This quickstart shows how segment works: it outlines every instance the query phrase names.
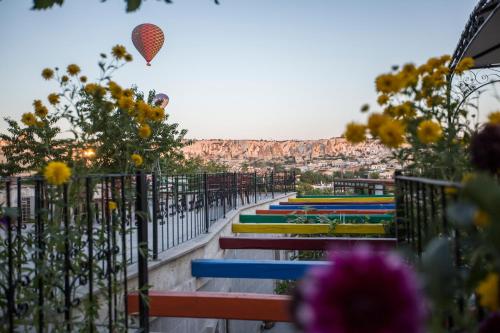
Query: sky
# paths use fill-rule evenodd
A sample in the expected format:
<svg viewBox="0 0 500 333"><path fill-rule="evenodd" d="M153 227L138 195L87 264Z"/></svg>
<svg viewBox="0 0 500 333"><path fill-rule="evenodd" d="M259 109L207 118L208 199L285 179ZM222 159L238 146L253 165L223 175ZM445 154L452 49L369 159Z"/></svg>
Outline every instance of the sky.
<svg viewBox="0 0 500 333"><path fill-rule="evenodd" d="M155 90L169 95L170 103L166 110L171 120L187 130L189 138L258 139L318 139L339 136L348 121L366 119L358 110L363 103L375 104L374 78L394 65L408 62L423 63L427 58L453 52L476 0L360 0L356 1L324 0L221 0L219 7L210 0L174 0L173 4L149 0L135 13L125 13L125 2L118 0L66 0L64 6L44 11L31 11L32 0L1 0L0 5L0 85L1 115L19 119L22 113L31 111L32 99L43 99L57 88L55 83L42 80L40 73L44 67L65 67L72 62L78 64L89 78L97 78L99 53L106 52L115 44L122 44L134 55L134 61L118 71L113 79L123 86L135 85L142 91ZM154 23L165 32L165 44L148 68L130 39L132 29L140 23ZM5 131L5 122L0 121L0 131Z"/></svg>

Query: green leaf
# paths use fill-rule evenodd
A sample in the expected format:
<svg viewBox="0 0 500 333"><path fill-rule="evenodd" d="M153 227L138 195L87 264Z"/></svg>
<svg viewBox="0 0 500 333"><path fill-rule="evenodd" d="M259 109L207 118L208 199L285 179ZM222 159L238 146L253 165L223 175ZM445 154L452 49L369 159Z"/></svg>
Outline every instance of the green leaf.
<svg viewBox="0 0 500 333"><path fill-rule="evenodd" d="M126 0L127 2L127 6L126 11L129 12L133 12L140 8L141 2L141 0Z"/></svg>
<svg viewBox="0 0 500 333"><path fill-rule="evenodd" d="M56 4L60 6L63 4L64 0L34 0L32 10L42 10L51 8Z"/></svg>

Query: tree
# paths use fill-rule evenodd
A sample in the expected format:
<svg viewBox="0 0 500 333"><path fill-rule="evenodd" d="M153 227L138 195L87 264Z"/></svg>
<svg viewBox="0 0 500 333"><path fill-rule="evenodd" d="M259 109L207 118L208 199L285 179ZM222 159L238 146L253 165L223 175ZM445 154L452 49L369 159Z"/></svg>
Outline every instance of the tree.
<svg viewBox="0 0 500 333"><path fill-rule="evenodd" d="M64 161L76 171L100 173L115 172L129 172L137 168L151 171L161 158L177 164L182 158L183 138L187 131L178 129L178 124L167 123L168 116L162 108L153 104L154 91L150 91L147 98L135 89L124 89L111 79L113 72L132 59L123 46L118 45L113 48L111 57L102 53L99 65L101 72L100 79L93 83L87 83L87 77L80 75L81 69L75 64L68 65L64 74L57 69L46 68L42 72L42 78L54 81L59 85L59 92L50 94L47 98L52 107L50 111L40 99L33 102L34 111L23 114L21 122L5 117L8 127L8 133L0 136L5 143L2 149L7 161L0 165L3 175L11 175L23 172L39 172L49 162L53 160ZM61 138L62 126L67 127L66 123L72 136Z"/></svg>
<svg viewBox="0 0 500 333"><path fill-rule="evenodd" d="M57 5L61 6L64 4L64 0L33 0L33 5L32 10L41 10L50 9ZM125 0L126 4L126 12L133 12L138 10L142 4L143 0ZM171 4L174 2L171 0L162 0L166 3ZM219 0L214 0L215 4L219 5ZM104 2L107 0L103 0L100 2Z"/></svg>

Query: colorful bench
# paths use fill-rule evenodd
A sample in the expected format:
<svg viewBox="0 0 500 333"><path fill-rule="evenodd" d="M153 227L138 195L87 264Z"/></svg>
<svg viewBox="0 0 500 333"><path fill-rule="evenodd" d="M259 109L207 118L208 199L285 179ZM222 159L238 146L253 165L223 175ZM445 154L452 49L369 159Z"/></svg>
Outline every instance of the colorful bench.
<svg viewBox="0 0 500 333"><path fill-rule="evenodd" d="M234 223L232 226L232 233L257 233L280 234L327 234L332 231L330 224L291 224L293 223L286 224L284 223L280 224L258 223ZM377 223L379 224L337 224L332 234L352 234L381 235L385 234L385 229L383 224Z"/></svg>
<svg viewBox="0 0 500 333"><path fill-rule="evenodd" d="M384 210L368 209L364 210L358 209L349 209L327 210L292 210L282 209L280 210L276 209L272 210L272 209L265 210L256 210L256 215L284 215L293 214L297 215L310 214L318 215L327 214L353 214L369 215L386 214L390 214L394 213L394 210Z"/></svg>
<svg viewBox="0 0 500 333"><path fill-rule="evenodd" d="M304 222L307 220L308 223L328 223L327 219L331 221L337 221L340 223L373 223L388 222L394 219L394 215L342 215L338 214L332 215L314 215L309 215L240 215L239 219L240 223L293 223L300 220Z"/></svg>
<svg viewBox="0 0 500 333"><path fill-rule="evenodd" d="M251 320L257 320L283 322L287 322L291 321L290 312L291 300L290 296L243 293L205 292L193 292L149 291L149 314L153 317L215 318L220 319ZM132 315L139 313L139 297L137 292L128 294L128 313Z"/></svg>
<svg viewBox="0 0 500 333"><path fill-rule="evenodd" d="M313 238L291 237L262 237L258 238L250 237L219 237L219 245L221 249L251 249L274 250L317 250L340 249L347 249L360 244L368 245L375 248L388 249L396 247L397 243L397 238L375 238L335 237L317 237Z"/></svg>
<svg viewBox="0 0 500 333"><path fill-rule="evenodd" d="M291 261L269 260L256 260L220 259L196 259L191 262L192 277L202 278L213 277L222 278L244 278L267 279L294 280L302 278L309 269L322 266L329 265L329 262L317 261Z"/></svg>

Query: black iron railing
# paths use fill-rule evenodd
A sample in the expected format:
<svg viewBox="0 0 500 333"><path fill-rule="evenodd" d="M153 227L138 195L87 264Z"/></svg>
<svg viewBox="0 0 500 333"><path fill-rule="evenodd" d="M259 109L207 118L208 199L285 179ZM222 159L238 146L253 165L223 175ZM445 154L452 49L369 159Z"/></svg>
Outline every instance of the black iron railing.
<svg viewBox="0 0 500 333"><path fill-rule="evenodd" d="M396 208L398 237L400 241L408 243L419 257L422 255L423 250L429 241L436 237L450 237L454 239L456 250L456 264L460 265L460 248L459 244L460 240L460 235L457 229L450 224L447 217L446 210L450 203L455 200L458 190L462 187L460 183L416 177L405 176L397 174L395 178L396 194Z"/></svg>
<svg viewBox="0 0 500 333"><path fill-rule="evenodd" d="M466 246L462 241L464 236L462 231L449 221L447 214L447 210L453 202L457 200L458 193L462 185L459 183L441 180L404 176L397 172L395 177L396 191L396 223L397 237L401 244L407 244L415 255L416 264L421 262L424 251L431 240L438 238L445 238L449 240L451 245L453 264L458 273L464 270L463 256L467 250ZM445 328L452 330L456 321L461 321L454 316L460 316L464 314L466 302L461 295L457 295L455 300L456 310L451 311L447 319L443 324ZM482 311L476 303L478 316L481 316Z"/></svg>
<svg viewBox="0 0 500 333"><path fill-rule="evenodd" d="M388 194L394 192L394 182L391 180L379 179L332 179L332 185L334 194L367 194L371 195L380 194Z"/></svg>
<svg viewBox="0 0 500 333"><path fill-rule="evenodd" d="M148 262L157 259L162 252L207 232L213 223L237 207L273 197L275 193L295 190L295 174L286 172L264 174L248 173L195 174L170 176L140 173L136 175L124 174L95 175L73 178L70 183L59 186L48 185L42 177L17 177L0 179L0 323L1 331L71 332L124 331L136 327L147 333L149 319L147 306ZM130 290L127 279L132 263L139 272L140 312L137 323L127 316L127 294Z"/></svg>

